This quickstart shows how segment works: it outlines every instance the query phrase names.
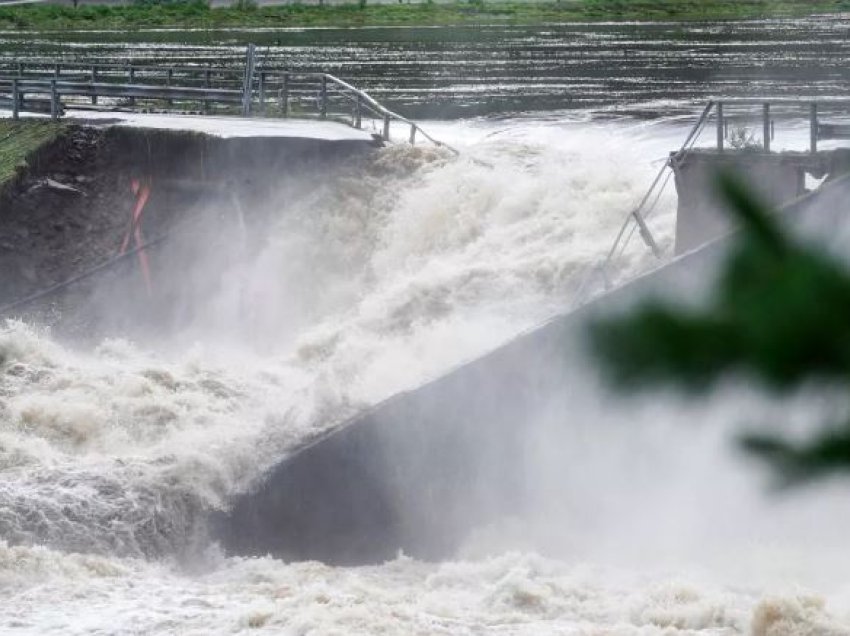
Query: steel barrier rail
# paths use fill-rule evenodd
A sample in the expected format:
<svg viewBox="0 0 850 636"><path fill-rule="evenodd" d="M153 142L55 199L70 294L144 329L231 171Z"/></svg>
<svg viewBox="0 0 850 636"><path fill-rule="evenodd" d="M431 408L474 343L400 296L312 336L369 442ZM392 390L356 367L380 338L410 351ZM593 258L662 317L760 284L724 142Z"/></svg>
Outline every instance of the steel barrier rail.
<svg viewBox="0 0 850 636"><path fill-rule="evenodd" d="M95 108L99 98L127 99L131 108L137 99L165 100L170 106L175 101L202 102L206 113L210 104L241 105L243 114L248 115L257 103L264 114L275 101L280 107L280 116L290 116L290 99L314 104L320 118L328 118L335 100L342 100L350 110L351 125L361 129L364 113L370 113L382 122L381 138L389 142L393 121L409 127L408 141L413 145L418 135L437 146L459 154L457 149L433 137L414 121L388 109L367 93L331 74L318 72L295 72L283 69L260 67L249 82L243 75L241 81L235 70L200 67L171 67L163 68L114 64L98 65L44 64L45 73L38 77L20 74L11 76L0 74L0 93L6 93L13 107L13 116L17 117L20 111L32 107L38 100L25 100L28 95L48 96L52 115L57 118L63 110L62 96L88 97ZM233 75L232 88L210 87L214 73ZM134 70L151 74L134 79L146 81L125 82L127 76L133 76ZM173 85L176 80L202 82L205 86ZM174 76L178 68L203 79ZM74 70L73 78L61 77L62 68ZM115 75L95 73L95 68L116 71ZM159 79L159 83L151 83L151 79Z"/></svg>

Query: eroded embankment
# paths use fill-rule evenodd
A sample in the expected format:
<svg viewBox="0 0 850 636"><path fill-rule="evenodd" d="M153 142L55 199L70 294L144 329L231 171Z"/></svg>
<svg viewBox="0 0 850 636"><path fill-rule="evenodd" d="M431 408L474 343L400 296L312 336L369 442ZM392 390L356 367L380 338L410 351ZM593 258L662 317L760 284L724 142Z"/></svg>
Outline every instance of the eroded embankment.
<svg viewBox="0 0 850 636"><path fill-rule="evenodd" d="M24 122L18 127L28 127L26 138L34 143L15 146L15 170L9 170L0 188L0 303L5 307L102 267L98 273L37 300L14 306L11 313L44 322L77 336L117 328L160 327L175 317L175 299L182 297L185 277L174 275L174 268L183 269L200 251L208 251L211 235L222 241L220 268L226 268L228 253L238 239L245 250L251 230L261 235L264 220L250 217L268 213L267 207L253 204L267 199L271 190L295 189L301 175L315 174L370 148L368 142L339 142L273 137L221 138L200 133L77 124L61 126ZM124 252L152 243L156 244L103 267ZM143 200L145 205L134 223L134 211Z"/></svg>

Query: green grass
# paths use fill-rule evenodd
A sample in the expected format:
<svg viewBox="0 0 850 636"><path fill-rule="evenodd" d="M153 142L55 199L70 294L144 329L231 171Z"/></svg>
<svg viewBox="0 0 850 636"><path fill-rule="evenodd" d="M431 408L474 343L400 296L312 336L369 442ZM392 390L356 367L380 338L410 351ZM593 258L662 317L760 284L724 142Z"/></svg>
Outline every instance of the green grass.
<svg viewBox="0 0 850 636"><path fill-rule="evenodd" d="M57 122L41 120L28 120L24 119L17 121L0 119L0 189L13 177L19 169L25 166L27 158L42 145L56 138L65 128L64 124Z"/></svg>
<svg viewBox="0 0 850 636"><path fill-rule="evenodd" d="M410 4L384 5L354 4L332 6L292 5L260 8L245 0L232 7L211 9L200 0L176 0L161 2L142 0L127 6L84 5L76 9L65 5L20 5L0 8L0 30L128 29L132 30L156 27L175 27L219 29L234 27L258 27L402 25L452 25L498 23L522 24L573 21L620 20L694 20L800 16L809 14L850 10L850 0L565 0L535 3L493 2L474 0L452 4Z"/></svg>

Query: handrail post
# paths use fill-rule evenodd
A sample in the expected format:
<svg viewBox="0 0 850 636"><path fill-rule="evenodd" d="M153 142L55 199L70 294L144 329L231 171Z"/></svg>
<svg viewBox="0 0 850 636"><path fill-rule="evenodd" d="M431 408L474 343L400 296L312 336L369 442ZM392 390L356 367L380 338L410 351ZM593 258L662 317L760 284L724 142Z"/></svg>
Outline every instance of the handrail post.
<svg viewBox="0 0 850 636"><path fill-rule="evenodd" d="M211 88L211 68L206 68L204 72L204 87L208 89ZM210 110L209 101L208 99L203 99L203 110L204 114L208 114Z"/></svg>
<svg viewBox="0 0 850 636"><path fill-rule="evenodd" d="M135 82L135 69L132 64L129 64L128 69L128 83L133 86ZM135 107L136 101L135 97L130 97L128 102L131 107Z"/></svg>
<svg viewBox="0 0 850 636"><path fill-rule="evenodd" d="M169 89L172 85L173 75L173 68L169 67L167 71L166 85ZM167 100L168 106L173 106L174 100L170 98Z"/></svg>
<svg viewBox="0 0 850 636"><path fill-rule="evenodd" d="M382 137L384 141L390 141L390 115L385 113L383 121L383 132Z"/></svg>
<svg viewBox="0 0 850 636"><path fill-rule="evenodd" d="M18 76L19 78L23 78L24 74L24 63L20 62L19 62L17 66L18 72Z"/></svg>
<svg viewBox="0 0 850 636"><path fill-rule="evenodd" d="M724 150L724 127L725 123L724 121L723 102L718 101L716 105L717 129L716 135L717 141L717 150L721 152Z"/></svg>
<svg viewBox="0 0 850 636"><path fill-rule="evenodd" d="M816 102L812 102L810 106L810 151L813 155L817 152L818 130L818 108Z"/></svg>
<svg viewBox="0 0 850 636"><path fill-rule="evenodd" d="M12 94L13 108L12 113L15 120L19 119L20 101L19 87L18 82L18 78L12 80Z"/></svg>
<svg viewBox="0 0 850 636"><path fill-rule="evenodd" d="M415 124L410 126L410 131L409 142L411 145L415 145L416 132L416 128Z"/></svg>
<svg viewBox="0 0 850 636"><path fill-rule="evenodd" d="M362 99L360 95L357 95L356 103L355 108L355 117L354 126L357 130L362 128Z"/></svg>
<svg viewBox="0 0 850 636"><path fill-rule="evenodd" d="M325 119L327 116L327 77L323 74L321 78L320 103L320 118Z"/></svg>
<svg viewBox="0 0 850 636"><path fill-rule="evenodd" d="M770 137L771 133L770 110L770 104L766 102L763 105L763 148L765 153L769 153L770 149L771 141Z"/></svg>
<svg viewBox="0 0 850 636"><path fill-rule="evenodd" d="M242 117L250 117L253 86L253 79L255 64L255 44L248 44L246 52L246 63L243 84Z"/></svg>
<svg viewBox="0 0 850 636"><path fill-rule="evenodd" d="M55 120L59 118L59 111L60 107L59 100L59 95L57 91L57 83L55 79L51 79L51 118Z"/></svg>
<svg viewBox="0 0 850 636"><path fill-rule="evenodd" d="M91 70L91 77L92 91L93 93L91 97L91 104L95 106L98 102L96 93L94 95L95 89L93 85L97 82L97 67L94 65L92 65Z"/></svg>
<svg viewBox="0 0 850 636"><path fill-rule="evenodd" d="M260 110L261 114L265 115L266 111L266 107L265 103L266 99L266 91L265 86L266 72L262 70L259 75L259 92Z"/></svg>
<svg viewBox="0 0 850 636"><path fill-rule="evenodd" d="M288 117L289 111L289 73L285 72L284 71L282 81L282 87L280 91L280 105L282 116L284 118Z"/></svg>

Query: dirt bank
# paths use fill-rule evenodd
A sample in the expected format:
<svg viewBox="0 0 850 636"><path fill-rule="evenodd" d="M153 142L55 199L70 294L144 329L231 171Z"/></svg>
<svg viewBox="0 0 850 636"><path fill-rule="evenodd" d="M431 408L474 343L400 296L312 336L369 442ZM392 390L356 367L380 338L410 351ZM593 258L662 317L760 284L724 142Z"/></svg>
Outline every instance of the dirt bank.
<svg viewBox="0 0 850 636"><path fill-rule="evenodd" d="M73 278L118 256L125 241L129 248L168 235L169 240L145 250L148 272L136 254L94 276L32 304L15 308L12 313L74 333L91 333L127 320L154 325L174 318L171 300L182 296L171 267L184 267L198 250L208 247L213 234L225 240L235 227L262 228L264 219L251 217L269 212L257 203L268 198L271 190L296 189L302 175L331 170L369 149L364 143L330 142L282 138L221 138L195 133L74 124L29 156L28 166L0 190L0 304L7 305ZM138 228L138 240L131 219L140 191L146 188L150 190ZM115 297L121 298L122 311L113 311ZM110 312L92 310L96 300ZM226 265L226 249L222 249L222 268Z"/></svg>

